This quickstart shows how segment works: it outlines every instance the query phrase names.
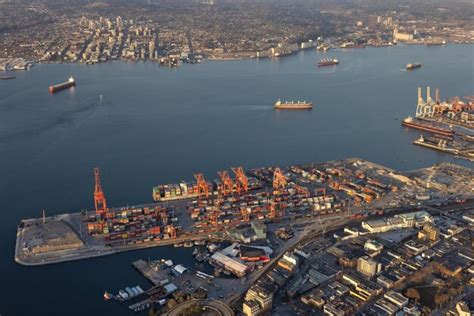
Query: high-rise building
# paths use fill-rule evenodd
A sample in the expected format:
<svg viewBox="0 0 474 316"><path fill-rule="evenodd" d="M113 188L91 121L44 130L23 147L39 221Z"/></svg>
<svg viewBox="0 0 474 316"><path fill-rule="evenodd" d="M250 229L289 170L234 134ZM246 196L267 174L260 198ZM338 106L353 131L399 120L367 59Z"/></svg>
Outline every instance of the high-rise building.
<svg viewBox="0 0 474 316"><path fill-rule="evenodd" d="M247 316L254 316L258 315L261 311L261 308L259 304L256 300L247 300L249 301L244 301L243 306L243 313Z"/></svg>
<svg viewBox="0 0 474 316"><path fill-rule="evenodd" d="M247 292L245 298L246 301L256 300L255 301L260 305L262 313L263 312L271 309L273 304L273 293L269 292L262 287L258 285L253 285Z"/></svg>
<svg viewBox="0 0 474 316"><path fill-rule="evenodd" d="M122 29L123 27L122 18L119 16L117 16L116 21L116 25L118 29Z"/></svg>
<svg viewBox="0 0 474 316"><path fill-rule="evenodd" d="M367 256L363 256L358 259L357 264L357 271L369 277L373 277L373 276L381 271L381 264Z"/></svg>

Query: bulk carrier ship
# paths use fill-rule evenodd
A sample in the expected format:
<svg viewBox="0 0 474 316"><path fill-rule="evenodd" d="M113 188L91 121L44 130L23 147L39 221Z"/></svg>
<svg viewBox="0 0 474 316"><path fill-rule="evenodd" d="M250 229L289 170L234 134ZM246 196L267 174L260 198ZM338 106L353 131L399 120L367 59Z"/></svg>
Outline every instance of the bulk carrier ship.
<svg viewBox="0 0 474 316"><path fill-rule="evenodd" d="M328 66L335 65L339 64L339 62L337 58L322 58L318 63L318 67Z"/></svg>
<svg viewBox="0 0 474 316"><path fill-rule="evenodd" d="M416 120L411 117L407 117L402 121L402 125L413 128L421 130L426 131L445 136L452 137L453 137L455 133L453 130L436 126L429 124Z"/></svg>
<svg viewBox="0 0 474 316"><path fill-rule="evenodd" d="M51 93L55 93L68 88L75 86L75 81L73 77L71 77L73 76L69 77L68 81L55 85L51 85L49 88L49 92Z"/></svg>
<svg viewBox="0 0 474 316"><path fill-rule="evenodd" d="M311 102L301 101L293 102L295 101L288 102L287 100L284 104L279 98L275 103L274 108L277 109L292 109L297 110L308 109L312 109L312 104Z"/></svg>

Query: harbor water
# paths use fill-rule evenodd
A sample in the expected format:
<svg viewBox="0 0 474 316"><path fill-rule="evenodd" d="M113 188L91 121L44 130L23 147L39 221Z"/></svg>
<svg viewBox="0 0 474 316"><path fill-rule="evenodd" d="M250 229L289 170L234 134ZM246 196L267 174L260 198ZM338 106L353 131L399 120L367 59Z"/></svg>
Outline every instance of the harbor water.
<svg viewBox="0 0 474 316"><path fill-rule="evenodd" d="M114 62L90 66L74 64L36 65L29 71L15 73L16 79L0 81L0 264L0 312L1 316L20 315L133 315L124 305L103 302L104 290L115 292L128 286L141 285L143 289L150 286L130 264L135 260L168 258L185 265L194 265L190 248L157 248L74 262L37 267L24 267L13 262L16 228L22 218L41 217L43 209L50 215L93 208L93 167L100 167L103 187L109 206L132 205L151 201L153 185L192 179L193 173L203 172L208 179L217 178L217 170L228 169L232 166L255 167L359 157L396 169L407 170L431 165L441 161L450 161L472 167L472 163L411 144L421 133L401 126L401 120L415 111L418 86L440 88L442 98L472 95L474 84L474 45L446 45L442 46L408 46L339 50L322 53L309 50L278 59L205 62L173 69L146 62ZM309 111L274 111L273 106L278 97L284 101L312 101L313 109ZM71 75L76 79L76 87L52 94L47 91L49 86L66 80ZM317 62L324 57L337 57L340 65L317 68ZM406 72L405 64L422 61L422 68Z"/></svg>

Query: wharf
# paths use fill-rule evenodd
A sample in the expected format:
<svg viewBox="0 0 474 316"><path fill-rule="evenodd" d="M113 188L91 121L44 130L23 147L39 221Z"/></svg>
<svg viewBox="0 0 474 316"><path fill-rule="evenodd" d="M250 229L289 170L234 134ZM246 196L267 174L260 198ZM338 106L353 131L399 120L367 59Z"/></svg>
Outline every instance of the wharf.
<svg viewBox="0 0 474 316"><path fill-rule="evenodd" d="M144 310L151 307L152 306L156 303L155 301L148 298L144 300L136 303L129 306L129 309L134 311L135 312L143 311Z"/></svg>
<svg viewBox="0 0 474 316"><path fill-rule="evenodd" d="M160 285L160 284L164 279L159 272L156 271L152 268L151 267L149 263L141 259L139 260L132 262L132 266L136 269L146 278L152 283L156 286L156 285Z"/></svg>
<svg viewBox="0 0 474 316"><path fill-rule="evenodd" d="M457 158L468 159L466 160L474 161L474 148L469 141L463 142L451 142L451 147L445 146L441 146L437 144L431 143L426 141L422 138L421 138L414 141L413 144L427 148L433 149L439 151L453 155ZM457 145L456 148L453 146Z"/></svg>
<svg viewBox="0 0 474 316"><path fill-rule="evenodd" d="M284 188L276 193L267 192L272 186L274 168L270 167L251 170L263 180L264 190L227 196L221 208L219 221L211 222L208 214L216 208L215 197L210 197L200 201L203 205L199 205L198 201L185 201L163 202L109 210L115 212L108 228L127 236L122 239L110 239L108 233L89 234L87 226L89 218L98 218L95 214L91 215L86 212L66 214L36 219L22 220L18 229L16 242L15 261L21 264L30 266L50 264L112 254L121 252L175 244L199 240L235 240L228 232L236 230L234 236L238 236L253 223L262 223L269 225L276 222L280 225L308 223L314 220L323 223L330 222L332 218L341 218L346 214L352 218L360 218L366 210L384 209L415 204L409 197L414 196L418 190L415 179L429 175L433 169L420 169L416 175L398 172L362 159L352 158L342 160L290 166L283 169L288 181ZM155 285L159 280L155 271L144 263L137 264L136 268ZM139 235L127 235L136 231L128 224L118 224L124 221L128 222L135 221L148 225L147 230ZM280 201L281 212L271 217L269 213L269 204L272 199ZM178 231L173 237L165 231L168 225L175 225ZM239 210L243 207L250 210L250 217L245 219ZM158 212L169 212L165 223L157 216ZM162 233L152 233L153 223L159 223ZM154 220L145 221L132 214L140 213L141 218L148 217ZM348 207L342 202L353 201ZM190 210L198 216L193 218L190 215ZM146 212L137 208L149 207ZM445 173L440 169L441 177ZM330 181L336 177L337 181Z"/></svg>
<svg viewBox="0 0 474 316"><path fill-rule="evenodd" d="M423 141L417 140L416 139L413 143L417 145L425 147L434 149L440 151L456 155L458 154L458 151L455 149L451 148L447 148L441 147L437 145L428 143Z"/></svg>

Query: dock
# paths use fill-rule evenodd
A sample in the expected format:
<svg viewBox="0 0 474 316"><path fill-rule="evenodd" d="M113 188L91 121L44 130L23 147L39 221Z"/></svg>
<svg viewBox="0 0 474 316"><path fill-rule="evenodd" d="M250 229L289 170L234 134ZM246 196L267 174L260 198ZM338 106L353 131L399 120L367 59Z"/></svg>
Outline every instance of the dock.
<svg viewBox="0 0 474 316"><path fill-rule="evenodd" d="M140 260L134 261L131 265L137 270L147 279L153 284L156 286L156 285L160 285L163 280L164 280L160 275L160 273L156 271L152 268L151 267L149 263L141 259Z"/></svg>

